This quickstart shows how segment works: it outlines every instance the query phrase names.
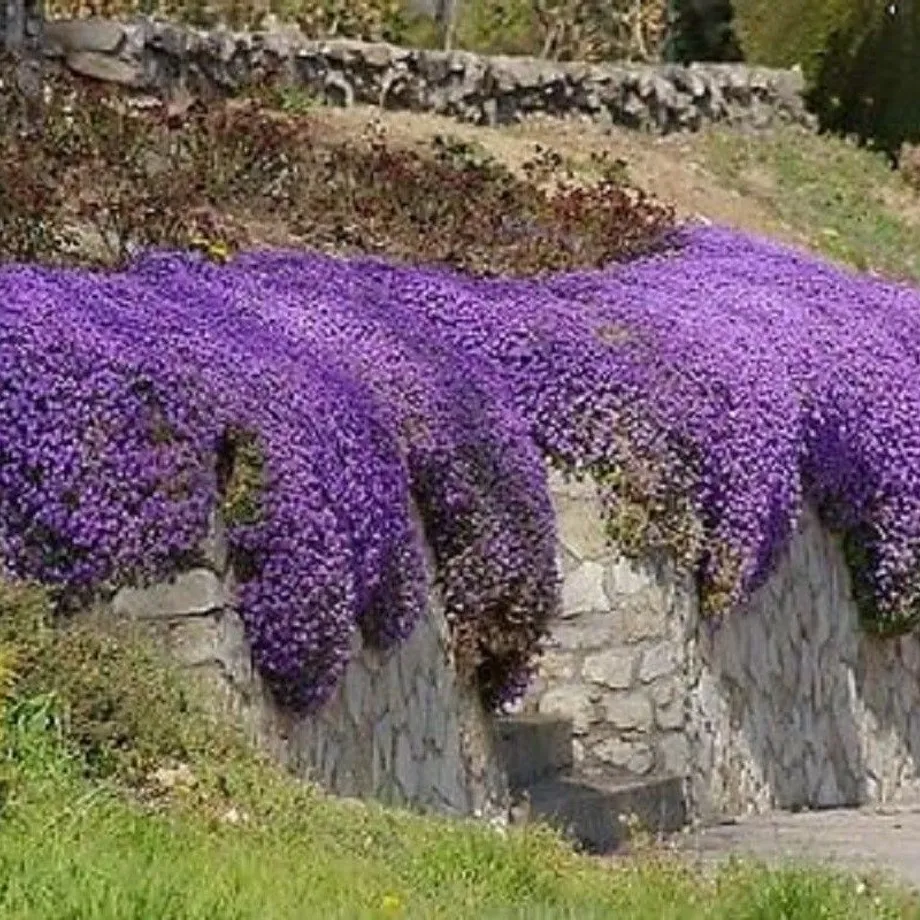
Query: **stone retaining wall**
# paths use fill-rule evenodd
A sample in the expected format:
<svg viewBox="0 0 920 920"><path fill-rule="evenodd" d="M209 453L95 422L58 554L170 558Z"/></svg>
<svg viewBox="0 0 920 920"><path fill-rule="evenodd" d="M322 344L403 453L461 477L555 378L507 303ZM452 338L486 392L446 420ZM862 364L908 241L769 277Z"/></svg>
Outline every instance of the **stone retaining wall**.
<svg viewBox="0 0 920 920"><path fill-rule="evenodd" d="M645 776L665 772L685 777L690 813L701 816L885 802L920 791L920 638L876 639L862 630L841 548L811 513L806 514L775 574L747 607L717 624L699 623L697 597L691 585L662 568L641 568L619 559L606 544L596 499L588 486L560 487L556 491L566 609L553 630L550 646L524 708L573 717L577 736L576 757L584 769L612 768Z"/></svg>
<svg viewBox="0 0 920 920"><path fill-rule="evenodd" d="M181 662L203 679L221 713L238 721L259 747L301 776L318 782L331 792L442 813L500 818L508 814L505 780L495 758L491 726L473 690L459 683L453 669L446 624L435 596L428 612L408 640L386 653L367 646L355 635L352 659L332 699L313 717L296 717L277 704L254 669L240 619L234 610L232 580L217 522L205 553L205 565L182 573L172 582L143 589L121 589L111 603L115 614L147 621Z"/></svg>
<svg viewBox="0 0 920 920"><path fill-rule="evenodd" d="M147 93L170 95L178 90L231 92L249 84L276 77L336 105L362 104L436 113L484 124L513 123L531 115L578 116L659 133L696 129L716 121L762 128L781 121L813 125L802 100L803 81L799 73L729 64L680 66L604 65L568 64L526 58L488 57L462 52L426 51L352 41L311 41L295 30L283 29L238 35L224 30L203 32L139 18L125 23L105 20L53 21L46 25L48 54L72 72Z"/></svg>
<svg viewBox="0 0 920 920"><path fill-rule="evenodd" d="M665 566L636 566L621 559L607 543L596 495L591 484L567 484L554 475L551 484L559 531L559 562L563 576L563 609L522 709L562 715L574 720L574 759L579 772L683 777L689 813L700 817L889 801L920 789L920 637L879 640L862 631L842 551L813 515L806 514L775 574L747 607L718 624L700 623L695 587ZM216 525L201 567L182 573L174 582L142 590L122 589L113 600L114 612L153 622L177 656L209 682L221 707L241 721L260 745L301 775L316 779L331 791L447 813L507 816L507 789L491 721L481 709L475 691L456 680L446 623L434 593L428 615L404 644L386 653L365 646L356 635L352 661L332 700L313 718L296 718L276 704L253 669L240 621L233 608L232 581Z"/></svg>
<svg viewBox="0 0 920 920"><path fill-rule="evenodd" d="M0 0L0 51L32 51L34 46L38 47L43 25L42 4L37 0Z"/></svg>
<svg viewBox="0 0 920 920"><path fill-rule="evenodd" d="M774 576L743 613L729 619L716 631L701 630L694 644L688 699L688 739L691 751L693 797L704 807L725 813L847 805L891 801L920 789L920 639L915 633L891 640L874 637L862 631L842 550L812 514L808 514Z"/></svg>
<svg viewBox="0 0 920 920"><path fill-rule="evenodd" d="M606 539L594 487L590 482L565 484L559 476L552 476L552 487L559 537L560 564L563 574L563 613L553 629L537 676L523 708L573 718L575 763L590 772L613 768L642 776L662 772L689 775L689 756L685 733L686 662L684 649L695 612L688 590L682 590L677 579L652 567L644 571L621 560Z"/></svg>

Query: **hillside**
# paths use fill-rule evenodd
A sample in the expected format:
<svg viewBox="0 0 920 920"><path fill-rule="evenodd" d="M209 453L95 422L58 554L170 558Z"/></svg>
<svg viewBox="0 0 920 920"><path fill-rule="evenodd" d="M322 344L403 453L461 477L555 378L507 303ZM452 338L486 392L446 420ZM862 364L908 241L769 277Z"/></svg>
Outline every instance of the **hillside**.
<svg viewBox="0 0 920 920"><path fill-rule="evenodd" d="M426 604L423 549L408 511L411 496L431 539L461 661L489 707L517 692L556 598L554 543L543 461L594 473L633 517L614 536L675 545L699 574L713 610L723 614L762 580L800 510L802 481L857 534L867 596L877 587L882 627L904 630L915 622L919 579L912 552L920 526L913 382L919 355L903 344L916 330L915 292L846 274L732 230L751 231L890 279L920 281L917 194L869 152L789 128L750 134L721 128L662 140L570 122L535 122L494 130L426 116L324 108L294 94L202 112L131 113L116 100L87 96L85 109L64 104L42 139L0 128L0 256L0 353L8 373L0 392L0 547L7 577L45 582L51 595L0 585L0 914L13 918L378 917L918 918L918 902L877 882L798 867L773 870L742 862L704 873L636 835L631 857L607 863L577 855L547 830L451 823L330 798L264 762L197 704L197 688L172 670L145 636L108 622L62 617L102 589L165 576L193 556L214 511L224 516L256 664L296 708L322 703L342 673L357 626L386 644L403 641ZM691 230L672 254L674 215L729 227ZM704 555L700 532L725 553ZM639 258L619 274L611 263ZM870 472L879 494L861 487Z"/></svg>
<svg viewBox="0 0 920 920"><path fill-rule="evenodd" d="M619 128L604 128L585 122L562 122L549 119L499 128L468 126L437 116L356 108L315 110L332 134L358 141L368 124L379 125L394 143L425 145L438 135L451 135L480 148L517 170L533 156L536 145L560 155L563 166L583 178L596 178L600 170L598 156L610 161L622 160L623 176L675 206L681 218L699 218L779 239L865 270L897 278L920 280L920 196L889 168L886 158L831 136L822 136L792 127L763 132L743 132L717 127L700 133L650 137Z"/></svg>

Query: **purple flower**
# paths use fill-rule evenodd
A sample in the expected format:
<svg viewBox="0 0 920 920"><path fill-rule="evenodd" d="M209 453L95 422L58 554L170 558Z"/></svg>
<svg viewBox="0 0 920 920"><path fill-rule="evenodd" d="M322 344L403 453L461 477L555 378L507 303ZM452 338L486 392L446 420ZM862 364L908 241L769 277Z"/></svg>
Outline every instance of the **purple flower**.
<svg viewBox="0 0 920 920"><path fill-rule="evenodd" d="M476 279L452 272L289 252L251 252L220 268L192 255L152 253L117 275L11 266L0 270L0 556L10 574L42 580L72 592L155 578L190 561L215 506L237 500L221 471L233 435L243 434L259 458L241 516L229 520L229 540L240 580L239 603L256 662L279 694L300 708L321 704L343 672L356 629L381 646L405 639L426 608L430 574L436 576L461 663L491 704L511 698L524 687L541 636L558 608L554 521L546 484L546 461L601 482L613 533L624 539L633 525L644 549L672 551L698 575L707 612L737 608L769 576L807 500L845 540L859 598L879 629L901 629L916 620L920 585L920 297L914 289L859 277L782 247L721 229L689 229L677 249L599 271L528 280ZM435 571L426 573L426 542Z"/></svg>

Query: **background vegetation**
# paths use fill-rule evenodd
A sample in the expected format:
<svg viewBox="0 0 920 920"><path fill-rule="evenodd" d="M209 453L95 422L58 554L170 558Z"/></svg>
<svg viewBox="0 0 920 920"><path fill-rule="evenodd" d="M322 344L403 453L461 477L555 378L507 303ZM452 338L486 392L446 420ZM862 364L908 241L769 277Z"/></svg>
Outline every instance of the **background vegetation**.
<svg viewBox="0 0 920 920"><path fill-rule="evenodd" d="M0 259L118 265L143 246L207 249L216 258L269 232L276 240L336 252L376 253L404 260L447 264L484 274L531 274L572 267L598 265L654 246L672 223L672 210L625 182L616 162L599 158L600 178L589 185L564 174L550 152L537 148L519 173L463 143L438 135L422 150L389 146L385 136L371 128L360 143L326 138L312 114L310 99L267 88L262 99L214 103L182 112L133 110L112 91L54 83L40 133L20 133L20 102L12 92L0 101Z"/></svg>
<svg viewBox="0 0 920 920"><path fill-rule="evenodd" d="M805 4L791 0L735 0L735 24L746 59L776 66L801 65L810 88L810 102L826 129L855 136L895 155L903 142L920 139L920 71L915 64L920 54L920 7L912 0L816 0Z"/></svg>
<svg viewBox="0 0 920 920"><path fill-rule="evenodd" d="M858 137L896 156L903 142L920 139L920 73L914 64L920 54L920 5L910 0L670 0L346 0L51 0L47 12L56 17L121 16L142 12L208 27L222 21L236 28L261 27L268 15L297 24L310 37L331 36L381 40L414 47L453 47L485 53L530 55L560 60L610 61L707 60L748 62L781 67L801 66L808 82L810 102L826 129Z"/></svg>
<svg viewBox="0 0 920 920"><path fill-rule="evenodd" d="M269 13L283 21L297 23L309 37L334 36L388 41L414 47L442 47L446 41L459 48L487 53L529 54L563 60L655 59L661 51L667 22L666 0L450 0L244 0L102 0L97 4L80 0L51 0L47 10L54 17L119 16L137 13L153 14L202 26L223 22L237 28L258 27Z"/></svg>

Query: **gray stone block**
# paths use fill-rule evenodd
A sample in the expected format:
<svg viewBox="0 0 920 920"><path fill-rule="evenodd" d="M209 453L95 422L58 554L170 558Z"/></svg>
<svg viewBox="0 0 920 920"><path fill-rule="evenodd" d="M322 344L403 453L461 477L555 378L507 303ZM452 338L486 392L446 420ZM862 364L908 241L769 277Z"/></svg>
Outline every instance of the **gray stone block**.
<svg viewBox="0 0 920 920"><path fill-rule="evenodd" d="M643 830L655 834L675 832L686 824L687 812L682 779L670 776L659 776L642 779L612 774L605 777L577 776L553 779L534 785L529 791L531 817L539 818L564 831L591 853L610 853L627 841L627 820L632 816Z"/></svg>
<svg viewBox="0 0 920 920"><path fill-rule="evenodd" d="M76 51L109 54L116 52L120 47L124 39L124 29L120 23L110 20L95 18L79 20L49 20L45 26L45 36L48 43L64 52Z"/></svg>
<svg viewBox="0 0 920 920"><path fill-rule="evenodd" d="M607 694L604 699L604 705L605 720L617 729L628 730L648 731L653 727L654 717L652 704L647 694L641 691Z"/></svg>
<svg viewBox="0 0 920 920"><path fill-rule="evenodd" d="M65 61L68 68L78 75L109 83L113 83L127 88L138 89L143 88L146 84L144 69L142 65L121 60L114 56L92 51L75 51L67 54Z"/></svg>
<svg viewBox="0 0 920 920"><path fill-rule="evenodd" d="M495 723L498 757L507 774L510 787L517 789L549 776L569 771L573 765L572 732L572 721L563 717L534 714L498 717Z"/></svg>
<svg viewBox="0 0 920 920"><path fill-rule="evenodd" d="M589 561L583 563L573 572L565 577L562 588L562 607L568 613L574 613L606 610L609 605L603 586L604 568L600 563Z"/></svg>
<svg viewBox="0 0 920 920"><path fill-rule="evenodd" d="M597 721L592 696L585 687L575 684L551 687L539 700L539 709L541 714L558 715L571 719L574 734L582 734L588 731L590 725Z"/></svg>
<svg viewBox="0 0 920 920"><path fill-rule="evenodd" d="M586 679L601 686L614 690L627 689L633 684L635 677L638 652L634 650L613 648L608 651L590 655L585 659L583 667L583 674Z"/></svg>
<svg viewBox="0 0 920 920"><path fill-rule="evenodd" d="M562 547L581 561L590 560L599 560L610 554L612 550L607 540L605 524L601 515L599 502L574 499L558 495L555 500L558 538Z"/></svg>
<svg viewBox="0 0 920 920"><path fill-rule="evenodd" d="M641 776L650 772L655 762L655 756L649 744L644 741L634 740L623 740L619 737L613 737L595 744L586 755L585 761L594 768L606 770L615 769L629 775Z"/></svg>
<svg viewBox="0 0 920 920"><path fill-rule="evenodd" d="M214 573L206 569L194 569L179 575L174 580L142 588L124 588L118 591L112 602L113 610L116 614L141 619L183 618L221 610L228 605L228 598L220 581Z"/></svg>
<svg viewBox="0 0 920 920"><path fill-rule="evenodd" d="M220 514L212 512L209 522L208 533L201 544L200 550L207 566L219 574L225 574L228 568L229 552L228 536L225 524Z"/></svg>
<svg viewBox="0 0 920 920"><path fill-rule="evenodd" d="M653 646L646 650L643 654L641 665L639 669L639 679L644 683L648 683L671 674L676 670L679 660L680 652L675 643L665 641Z"/></svg>
<svg viewBox="0 0 920 920"><path fill-rule="evenodd" d="M182 664L189 666L201 665L211 662L220 662L220 629L213 617L202 616L181 620L169 629L168 641L170 650Z"/></svg>

